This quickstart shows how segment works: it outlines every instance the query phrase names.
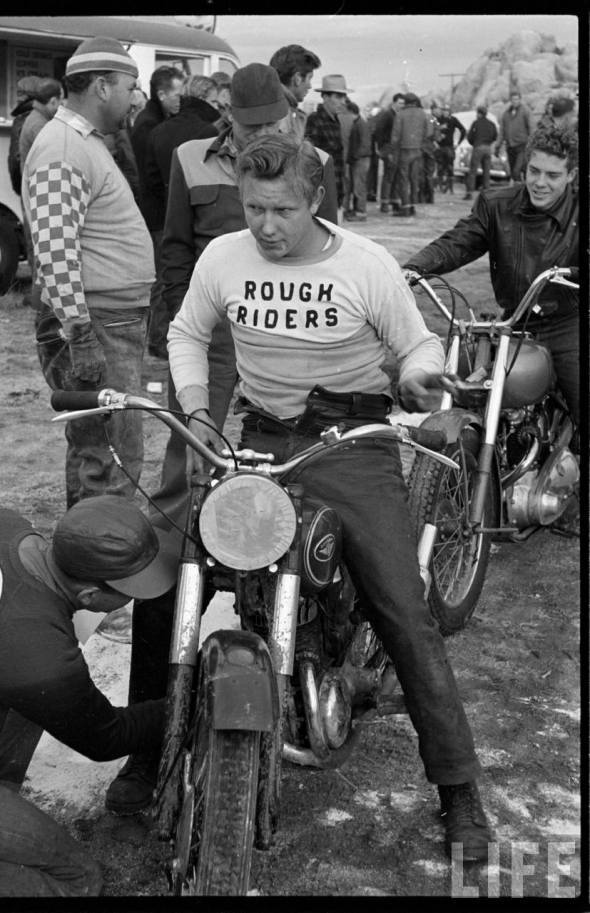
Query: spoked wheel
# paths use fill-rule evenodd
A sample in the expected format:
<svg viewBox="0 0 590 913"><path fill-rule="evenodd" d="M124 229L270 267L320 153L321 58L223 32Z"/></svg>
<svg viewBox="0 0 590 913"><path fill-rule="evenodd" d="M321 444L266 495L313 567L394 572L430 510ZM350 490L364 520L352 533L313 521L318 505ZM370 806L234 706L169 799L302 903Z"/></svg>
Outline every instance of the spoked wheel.
<svg viewBox="0 0 590 913"><path fill-rule="evenodd" d="M187 756L185 763L191 766L185 777L185 793L177 828L175 845L176 869L172 874L172 887L175 894L226 896L245 895L248 890L255 822L260 746L260 732L240 730L215 730L207 713L207 689L206 672L201 669L197 701L198 713L191 757Z"/></svg>
<svg viewBox="0 0 590 913"><path fill-rule="evenodd" d="M430 609L444 636L455 633L463 628L473 613L483 587L491 546L491 534L476 532L469 526L468 519L480 441L478 433L473 429L466 429L458 441L449 445L444 452L459 464L459 472L422 454L416 456L409 480L410 496L409 501L410 513L416 519L418 536L426 522L438 527L430 567L432 577L428 601ZM497 525L497 506L499 502L499 484L496 474L491 474L481 526L492 527Z"/></svg>

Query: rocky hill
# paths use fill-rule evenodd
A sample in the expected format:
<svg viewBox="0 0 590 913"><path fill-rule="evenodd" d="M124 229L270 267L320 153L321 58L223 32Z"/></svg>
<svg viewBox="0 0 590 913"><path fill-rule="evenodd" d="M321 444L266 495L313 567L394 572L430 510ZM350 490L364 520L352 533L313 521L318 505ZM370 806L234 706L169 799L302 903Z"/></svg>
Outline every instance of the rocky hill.
<svg viewBox="0 0 590 913"><path fill-rule="evenodd" d="M543 114L548 98L555 96L577 98L578 90L578 44L571 42L559 48L553 36L527 30L515 34L498 46L487 49L467 70L466 74L454 88L450 100L453 111L474 110L477 105L484 104L499 118L512 91L520 91L523 101L537 118Z"/></svg>

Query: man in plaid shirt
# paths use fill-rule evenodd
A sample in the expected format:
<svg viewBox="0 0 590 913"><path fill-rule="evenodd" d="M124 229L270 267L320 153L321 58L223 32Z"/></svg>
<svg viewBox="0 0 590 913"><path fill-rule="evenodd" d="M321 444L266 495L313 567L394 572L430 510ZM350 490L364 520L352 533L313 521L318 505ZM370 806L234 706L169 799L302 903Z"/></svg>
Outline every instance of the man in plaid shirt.
<svg viewBox="0 0 590 913"><path fill-rule="evenodd" d="M97 389L107 386L139 393L151 286L155 277L151 238L128 184L108 151L103 136L121 128L128 112L138 73L136 65L120 43L106 37L85 40L67 62L65 81L68 99L34 141L23 170L22 198L31 232L43 307L36 328L42 372L53 389ZM141 412L125 412L112 418L107 426L99 416L68 424L66 467L67 507L84 497L106 493L133 495L134 486L113 461L109 440L133 478L139 479L143 458Z"/></svg>
<svg viewBox="0 0 590 913"><path fill-rule="evenodd" d="M347 112L346 103L347 89L344 77L340 75L330 75L324 77L322 81L322 88L314 91L321 91L322 103L318 105L317 110L308 116L305 131L305 138L310 140L312 144L330 155L334 161L338 200L338 207L342 206L344 195L344 159L341 127L338 115Z"/></svg>

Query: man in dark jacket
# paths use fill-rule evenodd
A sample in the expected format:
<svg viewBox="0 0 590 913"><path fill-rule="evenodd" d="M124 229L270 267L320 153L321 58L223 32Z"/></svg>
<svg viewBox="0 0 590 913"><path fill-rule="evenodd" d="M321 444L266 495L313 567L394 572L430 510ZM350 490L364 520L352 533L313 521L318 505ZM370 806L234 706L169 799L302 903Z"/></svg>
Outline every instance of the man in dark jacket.
<svg viewBox="0 0 590 913"><path fill-rule="evenodd" d="M174 150L181 144L190 140L217 136L218 130L215 124L220 118L219 110L214 105L217 99L217 86L213 80L204 76L194 76L188 86L188 94L181 97L179 113L154 127L148 138L144 162L143 183L145 195L152 200L157 211L165 214L167 201L171 161ZM162 278L161 245L165 218L161 217L161 229L152 232L156 253L157 286L160 290L160 297L158 301L157 318L153 325L149 343L150 352L158 357L167 358L166 339L170 316L162 295Z"/></svg>
<svg viewBox="0 0 590 913"><path fill-rule="evenodd" d="M348 144L347 166L350 174L350 199L345 200L345 209L344 218L348 221L366 221L367 195L367 177L370 165L371 139L368 122L363 118L357 105L353 102L347 99L347 105L349 110L354 116Z"/></svg>
<svg viewBox="0 0 590 913"><path fill-rule="evenodd" d="M550 125L538 127L529 141L526 153L526 182L482 191L469 216L461 220L450 230L409 258L404 268L410 272L442 274L455 270L488 252L491 278L496 300L506 317L513 312L532 281L539 273L553 266L579 266L578 199L572 188L578 164L578 139L575 131ZM577 291L561 286L548 286L540 296L541 313L531 315L527 323L527 330L534 332L536 339L550 349L559 383L575 422L579 423L579 327Z"/></svg>
<svg viewBox="0 0 590 913"><path fill-rule="evenodd" d="M92 681L75 633L72 616L79 609L110 613L134 597L156 596L174 587L179 550L166 533L156 532L141 511L127 498L107 495L81 500L58 521L51 544L38 534L28 521L10 509L0 510L0 807L0 896L75 896L100 894L102 879L99 866L64 829L19 794L31 756L43 729L76 751L98 762L114 759L135 751L157 748L162 740L164 721L164 701L151 701L124 708L113 707Z"/></svg>
<svg viewBox="0 0 590 913"><path fill-rule="evenodd" d="M467 137L468 141L473 147L467 179L467 190L464 199L471 199L476 186L476 181L478 168L482 167L482 189L487 189L490 184L490 173L492 149L497 137L497 129L495 125L487 116L487 106L481 105L476 108L477 117L468 130Z"/></svg>
<svg viewBox="0 0 590 913"><path fill-rule="evenodd" d="M434 133L434 128L418 97L413 93L407 93L405 97L405 106L398 114L394 123L392 138L393 151L399 156L399 180L401 200L401 210L392 212L394 216L410 217L416 214L414 204L418 202L422 169L423 150Z"/></svg>
<svg viewBox="0 0 590 913"><path fill-rule="evenodd" d="M451 112L450 104L445 103L439 107L435 107L433 112L438 121L438 147L435 153L437 168L438 187L445 186L453 193L454 163L456 145L461 143L466 136L467 131L461 122ZM460 137L455 141L457 130Z"/></svg>
<svg viewBox="0 0 590 913"><path fill-rule="evenodd" d="M391 105L379 114L376 121L374 135L377 153L383 164L383 170L380 193L380 212L387 213L400 210L400 203L398 181L399 154L392 144L393 128L397 114L405 107L405 95L399 92L394 94Z"/></svg>
<svg viewBox="0 0 590 913"><path fill-rule="evenodd" d="M344 194L344 158L341 125L337 115L346 113L346 96L350 89L346 87L345 78L341 75L328 75L323 78L321 89L314 90L321 93L322 103L318 105L317 110L308 116L305 133L305 138L309 139L312 144L330 155L333 160L335 169L338 203L338 207L342 205Z"/></svg>
<svg viewBox="0 0 590 913"><path fill-rule="evenodd" d="M252 63L236 71L231 83L231 109L233 125L213 140L195 140L181 145L173 152L162 251L164 296L171 319L178 312L188 288L196 263L212 238L247 228L238 188L235 166L238 153L255 137L279 132L289 109L277 72L273 67L258 63ZM165 695L167 672L167 639L165 633L170 620L158 601L146 602L133 614L132 653L130 680L130 701L159 697ZM209 351L209 410L215 425L222 431L233 393L237 377L234 347L228 320L216 326ZM107 807L120 814L131 813L141 803L148 807L157 773L158 753L133 755L108 788ZM159 489L153 497L156 503L182 525L186 511L186 448L182 440L172 433L167 444ZM323 163L326 199L318 211L319 216L336 223L337 213L333 163L327 154L318 150ZM168 404L171 409L180 409L170 373L168 379Z"/></svg>
<svg viewBox="0 0 590 913"><path fill-rule="evenodd" d="M523 179L525 160L525 148L532 129L530 110L521 102L521 95L517 90L510 94L510 102L500 118L500 130L495 149L499 153L501 146L505 143L511 178L515 182Z"/></svg>
<svg viewBox="0 0 590 913"><path fill-rule="evenodd" d="M168 323L164 306L161 299L160 262L160 247L165 215L165 201L152 194L146 185L146 164L149 136L155 128L179 112L181 98L185 90L185 74L180 70L171 66L161 66L154 71L150 79L150 97L145 107L137 117L131 131L131 141L139 175L139 206L152 238L156 270L156 280L153 285L150 301L150 320L148 332L148 352L158 357L166 358L166 335Z"/></svg>

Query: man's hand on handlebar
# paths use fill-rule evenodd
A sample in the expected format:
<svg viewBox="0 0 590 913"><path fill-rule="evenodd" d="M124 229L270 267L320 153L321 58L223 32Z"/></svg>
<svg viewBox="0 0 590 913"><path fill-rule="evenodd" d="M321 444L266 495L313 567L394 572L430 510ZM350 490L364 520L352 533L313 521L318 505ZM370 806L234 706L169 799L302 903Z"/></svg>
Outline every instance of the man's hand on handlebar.
<svg viewBox="0 0 590 913"><path fill-rule="evenodd" d="M441 394L444 388L442 384L442 374L428 374L424 373L414 374L398 385L398 395L404 409L409 412L431 412L440 408Z"/></svg>
<svg viewBox="0 0 590 913"><path fill-rule="evenodd" d="M422 278L421 274L415 270L408 268L403 270L403 275L405 280L410 286L415 285L418 280Z"/></svg>
<svg viewBox="0 0 590 913"><path fill-rule="evenodd" d="M193 417L188 424L188 429L199 441L215 451L220 440L217 428L207 410L203 409L194 410ZM212 465L188 445L187 447L187 464L186 469L188 485L190 489L192 474L208 475Z"/></svg>

